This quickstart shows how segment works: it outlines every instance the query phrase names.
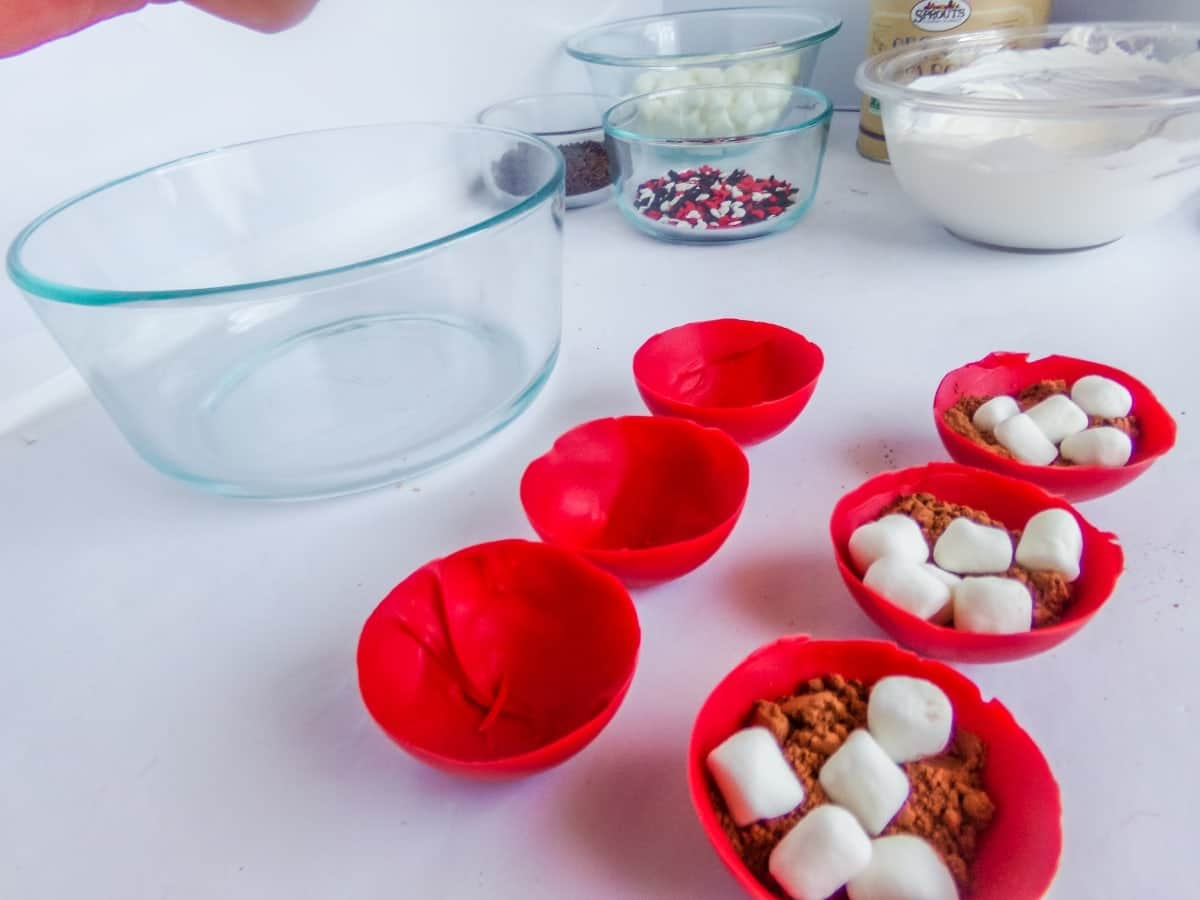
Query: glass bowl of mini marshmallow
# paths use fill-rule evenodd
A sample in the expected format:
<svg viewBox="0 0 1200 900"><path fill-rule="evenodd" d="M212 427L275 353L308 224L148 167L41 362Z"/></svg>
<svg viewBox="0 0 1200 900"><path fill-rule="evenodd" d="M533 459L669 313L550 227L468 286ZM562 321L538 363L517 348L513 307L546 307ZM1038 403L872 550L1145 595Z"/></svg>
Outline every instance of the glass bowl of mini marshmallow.
<svg viewBox="0 0 1200 900"><path fill-rule="evenodd" d="M858 70L856 85L880 103L890 160L902 187L921 208L956 235L975 242L1012 249L1049 251L1079 249L1108 243L1175 210L1200 184L1200 24L1097 23L988 31L935 38L892 50L866 61Z"/></svg>
<svg viewBox="0 0 1200 900"><path fill-rule="evenodd" d="M754 83L806 86L810 82L821 44L839 31L841 19L823 12L776 6L751 6L736 8L719 8L619 20L585 30L566 40L566 52L586 65L595 93L624 97L672 87Z"/></svg>

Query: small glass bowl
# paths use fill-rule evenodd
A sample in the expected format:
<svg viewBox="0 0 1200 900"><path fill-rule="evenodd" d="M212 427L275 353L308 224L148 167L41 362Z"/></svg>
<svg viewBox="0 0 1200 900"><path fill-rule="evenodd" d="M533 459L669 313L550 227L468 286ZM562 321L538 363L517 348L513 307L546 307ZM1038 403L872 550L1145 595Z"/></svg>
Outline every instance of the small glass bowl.
<svg viewBox="0 0 1200 900"><path fill-rule="evenodd" d="M663 240L713 242L753 238L791 227L806 213L816 193L833 109L825 95L807 88L766 84L743 84L678 88L651 92L622 102L605 113L604 124L620 212L638 229ZM702 204L712 213L695 208Z"/></svg>
<svg viewBox="0 0 1200 900"><path fill-rule="evenodd" d="M585 64L595 92L626 97L658 89L703 84L770 82L785 85L807 85L811 79L821 44L839 31L841 19L824 13L777 6L751 6L700 10L620 20L591 28L572 36L565 44L567 53Z"/></svg>
<svg viewBox="0 0 1200 900"><path fill-rule="evenodd" d="M558 93L528 96L498 103L481 111L476 118L480 124L519 131L539 137L557 147L564 157L566 202L568 209L589 206L607 199L611 193L611 171L605 146L602 118L605 111L618 102L618 98L586 93Z"/></svg>

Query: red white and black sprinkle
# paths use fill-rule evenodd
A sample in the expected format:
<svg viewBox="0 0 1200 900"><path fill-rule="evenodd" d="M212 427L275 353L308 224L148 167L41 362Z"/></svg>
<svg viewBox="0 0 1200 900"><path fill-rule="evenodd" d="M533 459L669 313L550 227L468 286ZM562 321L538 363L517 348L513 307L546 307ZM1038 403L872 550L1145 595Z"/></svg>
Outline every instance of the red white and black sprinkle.
<svg viewBox="0 0 1200 900"><path fill-rule="evenodd" d="M755 224L777 217L793 204L798 190L788 182L774 177L756 178L742 169L735 169L726 176L718 169L703 164L697 169L669 170L664 177L650 179L637 186L633 206L644 215L662 224L702 230L732 228Z"/></svg>

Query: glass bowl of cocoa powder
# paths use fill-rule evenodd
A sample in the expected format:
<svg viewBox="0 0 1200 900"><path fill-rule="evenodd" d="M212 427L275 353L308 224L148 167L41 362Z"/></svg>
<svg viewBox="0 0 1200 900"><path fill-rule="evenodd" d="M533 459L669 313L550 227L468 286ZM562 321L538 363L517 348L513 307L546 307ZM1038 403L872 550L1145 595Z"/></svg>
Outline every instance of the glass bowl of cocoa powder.
<svg viewBox="0 0 1200 900"><path fill-rule="evenodd" d="M1098 530L1064 499L1025 481L954 463L945 462L878 474L838 500L831 515L830 531L840 575L861 609L882 629L903 644L929 656L961 662L982 663L1009 661L1043 653L1078 633L1109 599L1124 568L1124 556L1115 535ZM896 512L916 520L931 551L952 520L963 516L976 523L1006 530L1017 547L1024 527L1035 514L1052 509L1065 510L1077 521L1082 538L1079 577L1072 582L1058 572L1032 571L1015 562L1001 575L1024 583L1033 597L1031 630L1004 634L957 630L952 624L937 624L916 615L866 585L849 552L850 537L858 527Z"/></svg>
<svg viewBox="0 0 1200 900"><path fill-rule="evenodd" d="M800 635L782 638L755 651L725 677L708 696L696 718L689 747L688 778L692 803L706 834L720 858L749 896L763 900L787 896L769 874L769 853L801 818L828 799L817 779L818 770L855 729L867 727L866 706L873 685L884 677L899 675L928 680L945 694L953 707L953 729L943 752L902 766L911 786L908 798L882 835L910 834L929 842L955 878L960 896L974 900L1010 900L1043 896L1057 872L1062 845L1061 800L1056 780L1038 746L997 699L984 701L977 686L950 666L915 655L888 642L867 640L816 640ZM739 827L733 821L706 767L708 753L740 729L755 726L770 730L805 788L803 804L786 815Z"/></svg>
<svg viewBox="0 0 1200 900"><path fill-rule="evenodd" d="M1026 353L996 352L945 374L934 395L933 410L937 431L948 453L958 462L1023 479L1076 502L1106 495L1132 482L1175 445L1176 425L1169 412L1145 384L1122 370L1096 362L1056 354L1032 361ZM1108 419L1092 416L1090 427L1114 427L1130 435L1133 453L1123 466L1073 465L1060 456L1050 465L1036 465L1020 461L996 441L993 434L981 431L972 422L973 413L987 400L1000 396L1012 396L1022 411L1053 394L1066 394L1079 378L1099 375L1123 385L1133 398L1129 415Z"/></svg>
<svg viewBox="0 0 1200 900"><path fill-rule="evenodd" d="M558 148L564 159L566 205L569 209L589 206L607 199L611 194L612 181L602 122L603 113L618 102L618 98L588 93L556 93L527 96L497 103L481 111L476 118L480 124L516 130L539 137ZM500 165L502 172L506 162L501 158ZM524 152L518 147L514 152ZM514 165L521 160L511 160Z"/></svg>

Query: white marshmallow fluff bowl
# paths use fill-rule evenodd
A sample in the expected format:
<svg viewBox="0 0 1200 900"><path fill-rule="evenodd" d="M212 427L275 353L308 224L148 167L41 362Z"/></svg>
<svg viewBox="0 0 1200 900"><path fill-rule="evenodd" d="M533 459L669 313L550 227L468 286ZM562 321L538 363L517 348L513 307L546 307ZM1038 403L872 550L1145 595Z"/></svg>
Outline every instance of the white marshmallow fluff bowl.
<svg viewBox="0 0 1200 900"><path fill-rule="evenodd" d="M879 101L890 159L901 186L920 207L957 236L980 243L1025 250L1070 250L1106 244L1173 211L1200 187L1200 24L1099 24L998 30L935 38L889 51L865 62L857 71L857 87Z"/></svg>

